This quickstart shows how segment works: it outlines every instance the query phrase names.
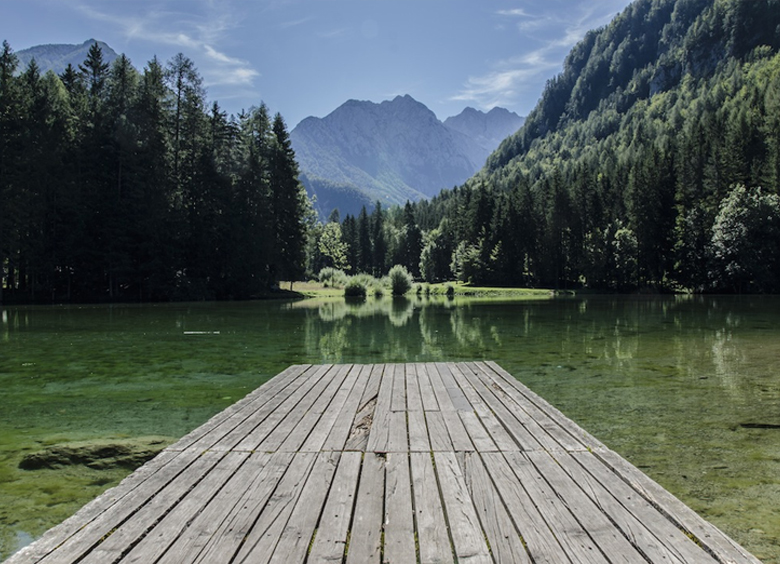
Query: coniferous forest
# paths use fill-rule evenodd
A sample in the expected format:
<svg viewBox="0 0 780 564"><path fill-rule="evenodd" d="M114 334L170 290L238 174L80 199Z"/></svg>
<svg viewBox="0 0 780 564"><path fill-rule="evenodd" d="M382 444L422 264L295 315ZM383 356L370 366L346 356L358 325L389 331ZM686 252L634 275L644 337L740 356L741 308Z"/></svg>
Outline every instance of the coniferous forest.
<svg viewBox="0 0 780 564"><path fill-rule="evenodd" d="M229 119L216 103L209 107L194 63L181 54L164 65L154 59L139 73L124 56L107 66L96 46L80 68L69 68L60 76L40 73L34 64L20 70L7 43L0 59L0 258L5 294L29 301L219 299L252 297L283 281L316 275L324 266L382 276L394 264L404 265L416 278L431 282L456 279L484 284L615 291L780 292L780 0L636 0L607 26L587 33L565 59L562 72L550 80L524 126L501 144L474 178L429 200L386 209L379 203L356 216L333 213L326 223L314 223L310 204L297 179L297 167L282 116L271 118L265 105Z"/></svg>
<svg viewBox="0 0 780 564"><path fill-rule="evenodd" d="M379 245L390 247L393 258L431 282L455 278L480 283L619 291L780 292L780 3L776 0L637 0L604 29L589 32L567 57L562 73L550 80L522 129L502 143L481 172L465 184L391 215ZM364 234L375 226L373 213L366 228L363 215L343 220L348 252L362 269L371 252Z"/></svg>
<svg viewBox="0 0 780 564"><path fill-rule="evenodd" d="M73 301L137 301L248 298L268 291L280 280L301 277L311 207L297 178L298 171L284 119L278 114L272 118L264 104L231 118L215 103L208 106L201 78L193 62L181 54L164 64L153 58L140 73L124 55L109 65L104 62L100 48L94 44L82 66L67 68L59 77L50 71L42 75L35 62L20 70L12 49L5 41L0 59L0 232L1 298L10 301L50 302Z"/></svg>

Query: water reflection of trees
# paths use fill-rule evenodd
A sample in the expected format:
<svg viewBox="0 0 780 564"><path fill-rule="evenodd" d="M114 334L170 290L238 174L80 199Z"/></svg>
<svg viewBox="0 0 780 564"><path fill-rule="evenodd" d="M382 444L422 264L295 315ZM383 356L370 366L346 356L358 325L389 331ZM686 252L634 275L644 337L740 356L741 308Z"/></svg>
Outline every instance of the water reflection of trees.
<svg viewBox="0 0 780 564"><path fill-rule="evenodd" d="M325 361L384 362L447 360L457 358L493 358L510 366L537 367L537 372L563 367L603 375L622 386L637 385L639 394L647 379L674 378L690 382L714 377L733 394L753 393L745 390L744 379L772 367L777 352L778 300L773 298L721 298L694 296L664 297L595 297L547 302L518 302L496 303L473 300L449 301L445 298L373 299L354 302L339 300L295 304L307 311L307 351Z"/></svg>

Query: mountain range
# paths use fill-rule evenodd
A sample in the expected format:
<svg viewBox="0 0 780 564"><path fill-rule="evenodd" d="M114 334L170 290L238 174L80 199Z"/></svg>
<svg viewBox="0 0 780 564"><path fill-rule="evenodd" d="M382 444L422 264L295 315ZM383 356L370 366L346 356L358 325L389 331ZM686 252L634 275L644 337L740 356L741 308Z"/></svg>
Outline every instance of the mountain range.
<svg viewBox="0 0 780 564"><path fill-rule="evenodd" d="M31 60L35 59L36 63L43 73L50 70L60 75L70 63L77 70L79 65L84 63L90 48L96 42L101 48L104 62L111 64L119 56L110 46L103 42L94 39L90 39L81 44L53 44L39 45L15 52L19 62L18 68L22 70L26 68Z"/></svg>
<svg viewBox="0 0 780 564"><path fill-rule="evenodd" d="M336 207L343 214L357 214L363 205L372 206L376 200L389 205L428 198L464 182L484 166L486 159L502 140L522 127L523 118L505 109L495 108L486 113L468 107L460 114L440 121L430 109L410 96L406 95L378 103L367 101L349 100L324 118L309 117L300 122L291 132L291 139L302 174L301 179L311 195L316 196L318 212L326 216Z"/></svg>

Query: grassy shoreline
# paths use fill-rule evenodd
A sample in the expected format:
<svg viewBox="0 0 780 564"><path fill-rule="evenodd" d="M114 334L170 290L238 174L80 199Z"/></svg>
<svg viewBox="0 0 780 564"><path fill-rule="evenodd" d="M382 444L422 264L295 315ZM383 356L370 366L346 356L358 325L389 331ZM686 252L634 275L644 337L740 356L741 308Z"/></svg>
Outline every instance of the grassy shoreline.
<svg viewBox="0 0 780 564"><path fill-rule="evenodd" d="M431 284L417 282L407 296L421 295L426 296L447 296L448 288L452 287L454 296L493 297L511 299L547 299L555 297L555 292L548 289L536 289L524 288L476 286L459 282L446 282ZM306 298L335 298L344 296L344 288L339 286L329 286L317 281L308 281L304 282L293 282L292 291ZM290 288L289 282L284 282L279 285L284 288Z"/></svg>

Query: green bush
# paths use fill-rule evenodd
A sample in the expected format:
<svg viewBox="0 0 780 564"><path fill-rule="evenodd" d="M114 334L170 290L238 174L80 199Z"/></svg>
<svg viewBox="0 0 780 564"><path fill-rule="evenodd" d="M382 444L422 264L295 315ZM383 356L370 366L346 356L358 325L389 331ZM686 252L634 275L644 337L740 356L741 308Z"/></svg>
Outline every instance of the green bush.
<svg viewBox="0 0 780 564"><path fill-rule="evenodd" d="M344 297L361 297L365 298L367 294L367 288L364 280L363 280L358 277L351 277L346 284L344 288Z"/></svg>
<svg viewBox="0 0 780 564"><path fill-rule="evenodd" d="M400 265L395 265L390 270L388 275L390 282L391 291L392 295L397 296L404 295L412 288L413 282L412 276L404 266Z"/></svg>
<svg viewBox="0 0 780 564"><path fill-rule="evenodd" d="M318 275L318 280L325 285L333 287L339 286L343 286L348 282L348 277L343 270L338 269L331 267L326 267L321 269Z"/></svg>

